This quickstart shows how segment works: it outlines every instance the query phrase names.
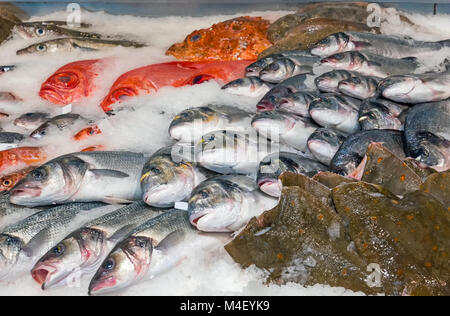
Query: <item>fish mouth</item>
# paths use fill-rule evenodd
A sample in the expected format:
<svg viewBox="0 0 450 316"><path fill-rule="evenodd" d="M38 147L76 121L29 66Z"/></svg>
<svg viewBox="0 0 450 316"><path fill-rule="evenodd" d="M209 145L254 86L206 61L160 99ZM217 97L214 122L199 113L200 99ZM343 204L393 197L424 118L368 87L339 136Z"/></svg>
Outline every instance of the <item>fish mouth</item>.
<svg viewBox="0 0 450 316"><path fill-rule="evenodd" d="M39 95L40 97L45 99L55 104L66 104L71 103L67 100L59 93L52 88L48 87L43 87L39 93Z"/></svg>
<svg viewBox="0 0 450 316"><path fill-rule="evenodd" d="M44 290L48 287L47 282L52 275L57 271L56 267L46 264L41 264L36 267L31 271L31 275L34 280L41 286L42 290Z"/></svg>
<svg viewBox="0 0 450 316"><path fill-rule="evenodd" d="M272 111L274 109L274 105L269 102L259 102L256 106L257 110L260 111Z"/></svg>
<svg viewBox="0 0 450 316"><path fill-rule="evenodd" d="M42 189L37 187L28 187L24 188L15 188L10 191L10 197L21 197L26 196L37 197L41 195Z"/></svg>
<svg viewBox="0 0 450 316"><path fill-rule="evenodd" d="M261 191L269 195L274 197L278 197L281 195L282 185L281 185L279 180L275 179L263 179L258 181L258 185Z"/></svg>
<svg viewBox="0 0 450 316"><path fill-rule="evenodd" d="M89 287L88 295L93 296L91 295L95 295L101 290L114 287L117 283L117 280L112 276L96 281L93 282Z"/></svg>
<svg viewBox="0 0 450 316"><path fill-rule="evenodd" d="M195 214L190 216L190 221L192 225L197 227L197 225L200 219L207 215L208 214Z"/></svg>

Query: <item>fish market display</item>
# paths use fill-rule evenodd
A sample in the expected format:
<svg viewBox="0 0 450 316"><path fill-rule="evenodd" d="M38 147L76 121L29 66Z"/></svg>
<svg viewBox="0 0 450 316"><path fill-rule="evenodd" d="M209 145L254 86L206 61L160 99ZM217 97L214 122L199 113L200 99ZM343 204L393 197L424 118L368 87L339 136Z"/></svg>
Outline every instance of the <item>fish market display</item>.
<svg viewBox="0 0 450 316"><path fill-rule="evenodd" d="M434 53L446 48L450 47L450 40L435 42L430 42L416 41L409 37L404 37L388 35L365 33L347 32L336 33L324 38L311 48L311 53L320 56L324 57L343 52L352 51L359 51L394 58L417 57L430 56Z"/></svg>
<svg viewBox="0 0 450 316"><path fill-rule="evenodd" d="M3 228L0 234L0 247L2 255L0 262L2 268L0 274L0 279L8 278L11 274L15 273L16 266L20 267L24 263L21 261L33 260L46 252L48 247L58 241L68 230L76 228L77 222L82 224L82 218L87 221L89 217L106 211L102 207L104 203L73 203L44 210L32 215L17 223Z"/></svg>
<svg viewBox="0 0 450 316"><path fill-rule="evenodd" d="M157 90L165 86L171 86L178 87L186 85L190 85L199 84L205 81L214 79L228 82L244 76L244 69L252 62L243 60L243 61L193 62L172 62L152 65L132 70L124 74L117 79L104 99L101 104L102 109L106 112L111 110L113 104L141 94L147 94Z"/></svg>
<svg viewBox="0 0 450 316"><path fill-rule="evenodd" d="M60 241L41 258L31 270L31 274L34 280L41 286L43 290L59 286L68 285L82 274L93 274L109 251L111 250L115 243L131 232L135 227L160 214L162 212L148 206L142 202L137 202L127 206L125 206L91 221L87 223L82 227L76 230Z"/></svg>
<svg viewBox="0 0 450 316"><path fill-rule="evenodd" d="M407 107L381 98L368 98L363 101L359 110L359 122L362 130L381 129L403 130L403 126Z"/></svg>
<svg viewBox="0 0 450 316"><path fill-rule="evenodd" d="M209 106L187 109L175 116L169 127L169 133L172 138L182 142L190 142L197 141L205 134L216 131L226 129L230 131L248 131L251 127L251 122L252 114L236 107L223 105L209 105Z"/></svg>
<svg viewBox="0 0 450 316"><path fill-rule="evenodd" d="M89 286L89 295L95 295L115 291L131 285L145 278L151 279L161 274L180 263L183 259L183 249L189 248L189 236L196 233L189 221L188 213L185 211L176 210L171 210L148 221L135 229L123 240L119 242L104 261L92 280Z"/></svg>
<svg viewBox="0 0 450 316"><path fill-rule="evenodd" d="M129 152L103 152L89 152L69 154L53 159L30 173L11 190L11 203L28 206L47 205L58 203L101 201L113 203L120 203L138 200L142 197L139 181L141 171L146 159L144 154Z"/></svg>
<svg viewBox="0 0 450 316"><path fill-rule="evenodd" d="M410 156L423 163L440 171L444 171L450 168L450 98L439 102L420 104L409 109L406 115L404 128L405 134L407 152Z"/></svg>
<svg viewBox="0 0 450 316"><path fill-rule="evenodd" d="M259 53L272 45L267 38L267 30L269 26L269 21L256 17L243 16L215 24L206 29L197 30L188 35L183 42L172 45L166 52L167 55L171 55L180 60L193 61L222 60L249 60L256 59Z"/></svg>
<svg viewBox="0 0 450 316"><path fill-rule="evenodd" d="M126 3L131 15L121 12L124 5L86 4L70 4L66 11L28 3L17 5L35 13L29 17L11 4L0 4L0 216L0 294L85 295L262 295L357 294L378 295L450 295L449 245L450 97L450 24L445 5L434 5L435 15L401 11L387 4L343 1L293 4L262 4L203 5L188 7L196 16L164 16L166 3L148 16L147 4ZM375 287L369 284L377 270L377 263L382 277ZM401 3L401 8L418 8L416 4ZM434 7L421 5L423 11Z"/></svg>
<svg viewBox="0 0 450 316"><path fill-rule="evenodd" d="M168 146L156 151L145 164L142 170L142 175L140 179L144 202L152 206L159 207L172 207L177 202L186 200L191 194L194 188L209 177L211 176L209 172L195 165L194 163L181 160L177 161L179 157L175 153L172 146Z"/></svg>
<svg viewBox="0 0 450 316"><path fill-rule="evenodd" d="M249 219L261 213L261 207L268 204L276 205L276 200L261 192L253 179L247 176L239 175L225 175L211 178L203 182L195 188L188 202L189 220L198 230L208 232L232 232L238 230L247 223Z"/></svg>
<svg viewBox="0 0 450 316"><path fill-rule="evenodd" d="M378 89L382 96L393 101L405 103L417 103L434 102L444 100L450 98L449 84L450 86L450 67L448 67L447 71L440 73L429 73L416 75L407 75L391 76L382 80L378 85Z"/></svg>
<svg viewBox="0 0 450 316"><path fill-rule="evenodd" d="M42 98L58 105L65 105L76 102L85 97L90 96L96 87L95 82L96 78L106 66L103 60L93 59L95 60L84 60L70 63L60 68L42 84L39 94Z"/></svg>
<svg viewBox="0 0 450 316"><path fill-rule="evenodd" d="M257 178L257 183L261 191L273 197L280 197L282 189L282 184L279 178L284 172L289 172L305 174L305 175L312 176L322 171L326 171L327 167L315 160L304 157L294 153L284 152L281 152L269 155L262 160L259 166Z"/></svg>

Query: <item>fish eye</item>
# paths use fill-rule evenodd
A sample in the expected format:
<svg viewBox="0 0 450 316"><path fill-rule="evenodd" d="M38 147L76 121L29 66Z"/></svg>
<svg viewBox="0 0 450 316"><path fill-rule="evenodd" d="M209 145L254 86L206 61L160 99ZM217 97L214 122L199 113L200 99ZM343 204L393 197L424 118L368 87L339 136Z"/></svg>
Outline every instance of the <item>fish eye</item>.
<svg viewBox="0 0 450 316"><path fill-rule="evenodd" d="M190 40L192 41L190 42L195 42L201 39L201 35L200 34L196 34L192 36Z"/></svg>
<svg viewBox="0 0 450 316"><path fill-rule="evenodd" d="M10 180L4 180L2 184L4 185L2 186L9 187L12 183L12 181Z"/></svg>
<svg viewBox="0 0 450 316"><path fill-rule="evenodd" d="M43 52L46 50L46 45L42 44L38 44L40 45L37 45L37 49L38 51Z"/></svg>
<svg viewBox="0 0 450 316"><path fill-rule="evenodd" d="M115 261L111 258L110 258L104 262L103 267L104 270L109 271L113 269L115 265Z"/></svg>
<svg viewBox="0 0 450 316"><path fill-rule="evenodd" d="M215 140L215 136L213 135L211 135L207 137L206 140L207 141L209 141L210 142Z"/></svg>
<svg viewBox="0 0 450 316"><path fill-rule="evenodd" d="M45 31L43 28L40 28L36 29L36 33L39 37L40 36L44 35Z"/></svg>
<svg viewBox="0 0 450 316"><path fill-rule="evenodd" d="M422 150L422 156L427 157L429 157L430 153L429 153L428 149L424 148Z"/></svg>
<svg viewBox="0 0 450 316"><path fill-rule="evenodd" d="M203 190L198 193L202 196L201 197L206 199L206 197L207 199L209 195L207 191L205 190Z"/></svg>
<svg viewBox="0 0 450 316"><path fill-rule="evenodd" d="M157 175L161 174L161 170L158 168L154 167L150 169L151 172Z"/></svg>
<svg viewBox="0 0 450 316"><path fill-rule="evenodd" d="M340 53L335 55L334 54L334 58L337 60L341 60L344 59L344 54Z"/></svg>
<svg viewBox="0 0 450 316"><path fill-rule="evenodd" d="M53 248L51 252L55 255L58 256L62 254L65 250L65 248L63 244L59 244Z"/></svg>
<svg viewBox="0 0 450 316"><path fill-rule="evenodd" d="M327 37L325 38L324 38L321 40L320 40L319 44L328 44L329 42L329 38Z"/></svg>
<svg viewBox="0 0 450 316"><path fill-rule="evenodd" d="M46 136L46 131L45 130L41 130L39 133L39 134L44 136L45 134Z"/></svg>
<svg viewBox="0 0 450 316"><path fill-rule="evenodd" d="M45 171L41 169L37 169L32 172L32 177L36 180L41 180L45 175Z"/></svg>

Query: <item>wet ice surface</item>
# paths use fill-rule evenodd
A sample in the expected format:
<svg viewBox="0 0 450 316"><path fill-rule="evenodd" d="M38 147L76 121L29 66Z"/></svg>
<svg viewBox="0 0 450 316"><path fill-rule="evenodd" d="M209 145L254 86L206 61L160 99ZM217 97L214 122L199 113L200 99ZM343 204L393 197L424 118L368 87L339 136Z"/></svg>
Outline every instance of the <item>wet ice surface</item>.
<svg viewBox="0 0 450 316"><path fill-rule="evenodd" d="M0 110L18 116L28 111L47 110L57 115L62 109L49 104L38 96L40 85L61 66L77 60L110 57L109 66L97 82L97 89L91 97L73 105L73 111L90 118L99 120L103 134L92 137L87 141L77 144L69 140L68 134L51 138L50 154L55 156L78 150L87 146L100 144L109 149L141 151L150 153L161 147L172 143L167 132L170 121L175 114L186 108L212 103L238 105L242 108L253 111L258 100L229 95L222 91L218 82L208 82L200 85L178 88L167 87L151 95L134 98L126 104L135 111L123 111L109 119L101 121L104 116L99 104L117 77L132 69L154 63L170 61L174 58L164 55L165 50L173 43L181 41L193 30L207 27L216 22L242 15L262 15L273 20L287 12L247 12L231 16L144 18L128 16L114 16L103 13L83 12L81 21L94 24L93 32L118 36L122 38L146 43L148 47L137 49L118 48L105 52L52 54L44 56L16 56L15 51L40 41L35 39L26 41L17 37L3 44L0 49L2 64L16 64L17 70L0 76L0 90L12 92L24 100L20 104L8 105L0 104ZM215 235L210 237L203 236L190 248L185 260L176 268L157 278L143 282L118 293L122 295L306 295L360 295L344 289L318 285L306 288L296 284L281 285L263 285L264 273L253 267L244 270L230 258L223 248L228 236ZM84 279L72 287L42 291L28 274L13 282L0 284L0 295L86 295L89 278ZM421 27L422 34L413 29L404 29L401 33L423 40L439 40L450 38L449 16L431 16L415 15L411 17L414 22L427 26ZM50 15L34 18L30 20L65 20L66 12L57 12ZM6 131L25 132L19 128L1 123ZM388 34L398 31L398 27L385 25L383 29ZM34 142L23 143L34 146Z"/></svg>

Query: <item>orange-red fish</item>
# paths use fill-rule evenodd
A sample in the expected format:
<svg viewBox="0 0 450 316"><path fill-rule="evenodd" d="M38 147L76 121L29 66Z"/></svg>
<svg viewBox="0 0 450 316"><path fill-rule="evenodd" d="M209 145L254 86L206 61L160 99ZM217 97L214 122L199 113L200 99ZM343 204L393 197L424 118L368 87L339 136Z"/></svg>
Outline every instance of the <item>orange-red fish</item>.
<svg viewBox="0 0 450 316"><path fill-rule="evenodd" d="M21 170L4 176L0 178L0 192L6 192L10 190L23 178L32 170L34 169L33 167L29 167Z"/></svg>
<svg viewBox="0 0 450 316"><path fill-rule="evenodd" d="M95 88L95 80L105 67L105 62L101 59L95 59L93 60L86 60L70 63L60 68L42 84L39 94L41 97L55 104L62 105L66 105L77 101L92 94Z"/></svg>
<svg viewBox="0 0 450 316"><path fill-rule="evenodd" d="M99 127L95 125L93 126L88 127L84 129L83 129L77 133L74 137L75 140L80 141L85 139L89 137L95 135L100 134L103 132L98 128Z"/></svg>
<svg viewBox="0 0 450 316"><path fill-rule="evenodd" d="M83 152L87 152L98 151L102 151L106 149L106 147L102 145L96 145L94 146L90 146L85 148L80 151Z"/></svg>
<svg viewBox="0 0 450 316"><path fill-rule="evenodd" d="M3 175L4 171L10 168L22 165L34 166L43 163L47 160L47 155L44 150L40 147L19 147L1 151L0 152L0 175Z"/></svg>
<svg viewBox="0 0 450 316"><path fill-rule="evenodd" d="M166 86L180 87L181 86L199 84L212 79L228 82L244 76L246 67L254 61L252 60L241 61L200 62L174 62L155 64L135 69L120 76L113 85L108 94L102 102L101 106L105 112L112 110L111 105L115 103L140 94L147 94L160 88Z"/></svg>
<svg viewBox="0 0 450 316"><path fill-rule="evenodd" d="M256 59L259 54L273 44L267 39L267 33L270 22L259 17L254 17L244 16L214 24L206 29L197 30L188 35L183 42L174 44L166 51L166 55L171 55L180 60L191 61L224 60L243 60Z"/></svg>

